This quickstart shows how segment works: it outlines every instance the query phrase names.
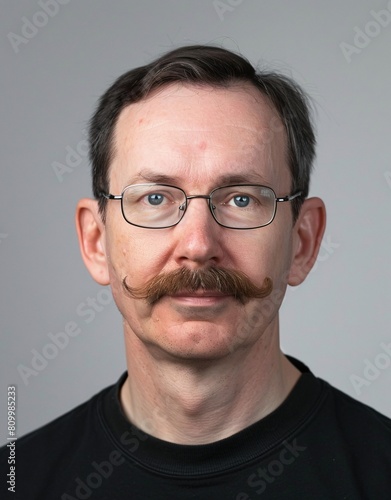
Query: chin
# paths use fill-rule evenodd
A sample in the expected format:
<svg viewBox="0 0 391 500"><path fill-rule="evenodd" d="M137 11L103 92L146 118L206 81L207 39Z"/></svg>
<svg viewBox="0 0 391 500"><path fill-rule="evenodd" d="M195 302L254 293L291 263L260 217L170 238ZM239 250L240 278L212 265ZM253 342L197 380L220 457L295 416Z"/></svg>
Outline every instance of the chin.
<svg viewBox="0 0 391 500"><path fill-rule="evenodd" d="M164 330L164 333L154 332L154 335L149 336L148 343L153 346L153 351L159 351L162 355L165 353L174 358L185 360L213 361L224 358L245 347L245 344L253 343L246 339L242 339L238 338L236 329L232 329L232 323L229 327L223 328L219 325L211 324L207 325L203 322L192 322L192 324L187 323Z"/></svg>

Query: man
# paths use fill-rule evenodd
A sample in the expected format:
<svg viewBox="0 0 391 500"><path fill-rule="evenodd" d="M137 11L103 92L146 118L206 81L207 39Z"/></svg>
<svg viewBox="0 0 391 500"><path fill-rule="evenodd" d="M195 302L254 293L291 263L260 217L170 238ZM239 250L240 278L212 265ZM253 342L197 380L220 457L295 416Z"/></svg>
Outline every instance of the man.
<svg viewBox="0 0 391 500"><path fill-rule="evenodd" d="M102 285L110 285L123 321L128 370L118 382L71 412L17 442L17 491L22 499L221 499L244 500L252 498L325 499L390 499L391 475L391 421L319 380L301 362L287 357L280 351L278 313L287 285L297 286L305 279L316 259L325 226L325 208L320 198L307 198L315 143L306 97L296 84L278 74L257 72L244 58L217 47L195 46L176 49L148 65L125 74L104 94L91 121L90 140L95 200L83 199L78 204L76 221L83 260L94 279Z"/></svg>

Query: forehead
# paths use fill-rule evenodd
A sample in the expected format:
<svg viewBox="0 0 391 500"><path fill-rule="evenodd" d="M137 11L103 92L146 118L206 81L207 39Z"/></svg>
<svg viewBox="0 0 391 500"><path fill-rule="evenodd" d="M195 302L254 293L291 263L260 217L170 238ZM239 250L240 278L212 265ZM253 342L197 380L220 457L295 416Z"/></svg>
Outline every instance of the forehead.
<svg viewBox="0 0 391 500"><path fill-rule="evenodd" d="M266 178L279 169L287 170L285 129L276 111L267 98L251 85L237 85L224 88L173 84L156 91L146 99L128 106L121 112L116 125L113 144L113 161L111 167L111 179L117 184L137 182L139 172L157 170L157 174L164 173L178 178L211 179L216 176L243 175L246 169L263 174L262 170L268 170Z"/></svg>

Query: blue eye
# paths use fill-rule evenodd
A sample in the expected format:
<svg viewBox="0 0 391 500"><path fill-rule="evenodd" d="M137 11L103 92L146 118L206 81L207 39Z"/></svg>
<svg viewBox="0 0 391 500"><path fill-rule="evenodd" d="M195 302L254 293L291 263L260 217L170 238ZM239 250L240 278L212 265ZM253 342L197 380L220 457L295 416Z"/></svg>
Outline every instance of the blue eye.
<svg viewBox="0 0 391 500"><path fill-rule="evenodd" d="M154 193L148 195L148 201L151 205L155 205L155 206L159 205L163 202L164 198L164 196L160 194L156 193Z"/></svg>
<svg viewBox="0 0 391 500"><path fill-rule="evenodd" d="M238 195L240 196L235 196L233 200L234 200L235 205L242 208L242 207L246 207L249 205L250 201L250 197L248 196Z"/></svg>

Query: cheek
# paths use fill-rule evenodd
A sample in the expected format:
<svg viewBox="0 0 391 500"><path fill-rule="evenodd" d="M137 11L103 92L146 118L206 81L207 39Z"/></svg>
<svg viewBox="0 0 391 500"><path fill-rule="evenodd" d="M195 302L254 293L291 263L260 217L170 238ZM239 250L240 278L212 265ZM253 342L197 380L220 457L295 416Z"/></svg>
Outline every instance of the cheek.
<svg viewBox="0 0 391 500"><path fill-rule="evenodd" d="M122 235L110 239L107 248L108 265L110 281L113 297L118 309L125 320L128 321L129 317L140 318L147 313L138 310L141 304L127 296L123 288L123 279L127 276L127 283L138 284L144 281L142 273L146 266L142 262L141 257L143 253L139 251L137 247L133 245L130 239L127 235Z"/></svg>
<svg viewBox="0 0 391 500"><path fill-rule="evenodd" d="M127 276L127 281L135 285L143 284L152 277L161 272L162 263L164 262L165 250L162 246L161 238L157 232L151 233L143 229L131 227L122 232L113 230L109 235L106 245L109 270L112 286L116 286L119 282L122 288L122 280Z"/></svg>
<svg viewBox="0 0 391 500"><path fill-rule="evenodd" d="M245 244L243 240L237 247L237 254L239 259L236 264L258 284L262 283L265 277L269 277L273 280L274 288L279 287L283 287L286 283L291 260L291 239L288 232L279 231L277 226L271 225L258 230L254 230L254 234L247 238Z"/></svg>
<svg viewBox="0 0 391 500"><path fill-rule="evenodd" d="M129 274L131 267L135 266L136 255L137 249L133 248L132 241L122 223L114 219L114 218L106 222L106 255L110 281L114 297L119 298L119 295L122 294L122 279Z"/></svg>
<svg viewBox="0 0 391 500"><path fill-rule="evenodd" d="M288 237L288 234L280 234L276 239L272 255L272 260L274 272L274 289L285 290L287 284L292 257L292 242L290 237Z"/></svg>
<svg viewBox="0 0 391 500"><path fill-rule="evenodd" d="M133 285L143 280L140 270L145 269L145 265L141 260L141 256L137 249L132 246L129 242L118 237L113 243L109 253L109 272L110 282L113 289L113 293L118 297L123 294L122 282L126 276L127 283Z"/></svg>

